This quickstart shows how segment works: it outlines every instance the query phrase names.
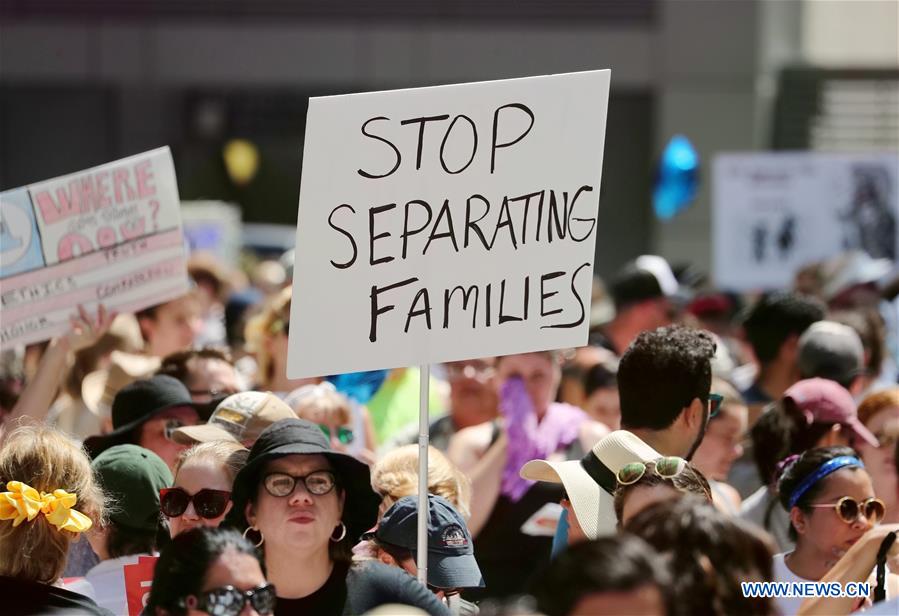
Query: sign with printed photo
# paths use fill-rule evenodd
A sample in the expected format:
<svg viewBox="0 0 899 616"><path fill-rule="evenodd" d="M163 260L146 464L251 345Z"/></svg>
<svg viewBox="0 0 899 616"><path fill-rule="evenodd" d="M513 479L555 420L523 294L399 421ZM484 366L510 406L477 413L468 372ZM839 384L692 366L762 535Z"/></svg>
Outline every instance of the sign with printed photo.
<svg viewBox="0 0 899 616"><path fill-rule="evenodd" d="M797 271L805 265L824 260L848 250L862 250L874 258L896 260L899 243L897 220L899 216L899 154L835 154L808 152L721 154L715 159L713 167L713 214L714 278L719 287L737 291L763 290L790 287Z"/></svg>

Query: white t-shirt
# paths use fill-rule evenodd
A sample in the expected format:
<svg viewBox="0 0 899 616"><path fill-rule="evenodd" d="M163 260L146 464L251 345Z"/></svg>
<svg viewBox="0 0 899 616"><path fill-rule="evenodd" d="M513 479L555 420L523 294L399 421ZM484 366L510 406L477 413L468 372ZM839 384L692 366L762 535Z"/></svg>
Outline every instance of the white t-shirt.
<svg viewBox="0 0 899 616"><path fill-rule="evenodd" d="M785 553L781 553L773 556L773 582L799 583L810 582L813 580L807 580L798 576L789 569L785 562ZM775 603L783 616L794 616L798 611L804 599L803 597L775 597Z"/></svg>
<svg viewBox="0 0 899 616"><path fill-rule="evenodd" d="M782 553L773 556L773 581L778 582L791 582L800 583L813 581L799 577L788 568L785 562L786 553ZM775 601L783 616L792 616L796 614L805 598L801 597L777 597ZM894 615L899 613L894 606L893 611L880 611L882 605L896 606L896 601L886 601L874 607L879 611L865 611L864 614L889 614ZM868 580L873 590L874 578ZM890 599L889 592L886 599Z"/></svg>

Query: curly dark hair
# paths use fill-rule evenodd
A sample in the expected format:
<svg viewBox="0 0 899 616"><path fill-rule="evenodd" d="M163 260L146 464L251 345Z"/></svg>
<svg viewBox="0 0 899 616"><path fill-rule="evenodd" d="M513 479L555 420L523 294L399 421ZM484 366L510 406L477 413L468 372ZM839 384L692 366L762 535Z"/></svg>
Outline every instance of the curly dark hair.
<svg viewBox="0 0 899 616"><path fill-rule="evenodd" d="M704 402L708 402L712 378L711 362L716 350L716 344L709 332L680 326L669 326L641 333L623 355L618 368L618 384L620 400L622 428L662 430L671 426L687 405L697 398Z"/></svg>
<svg viewBox="0 0 899 616"><path fill-rule="evenodd" d="M812 323L825 319L826 308L818 299L791 292L776 292L761 297L749 310L743 323L745 334L759 362L768 363L776 358L782 346L790 336L800 336Z"/></svg>
<svg viewBox="0 0 899 616"><path fill-rule="evenodd" d="M773 547L768 536L748 524L720 512L712 505L692 497L660 502L637 514L626 526L625 530L639 536L666 558L671 574L675 616L728 616L733 614L767 616L779 613L772 599L765 597L744 597L740 582L758 582L771 581L773 577Z"/></svg>

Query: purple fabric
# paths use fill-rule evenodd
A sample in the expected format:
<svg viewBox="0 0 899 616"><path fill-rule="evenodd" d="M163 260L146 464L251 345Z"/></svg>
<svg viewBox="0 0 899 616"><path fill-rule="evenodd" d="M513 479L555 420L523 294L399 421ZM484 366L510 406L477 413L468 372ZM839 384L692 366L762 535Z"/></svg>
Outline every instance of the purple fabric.
<svg viewBox="0 0 899 616"><path fill-rule="evenodd" d="M501 481L501 494L516 502L521 499L534 482L523 478L519 474L521 467L530 460L547 458L552 454L569 445L578 437L581 426L587 418L586 414L578 408L564 403L551 403L543 419L538 423L534 407L523 381L519 378L511 378L504 383L501 390L500 410L505 420L505 428L508 438L507 458Z"/></svg>

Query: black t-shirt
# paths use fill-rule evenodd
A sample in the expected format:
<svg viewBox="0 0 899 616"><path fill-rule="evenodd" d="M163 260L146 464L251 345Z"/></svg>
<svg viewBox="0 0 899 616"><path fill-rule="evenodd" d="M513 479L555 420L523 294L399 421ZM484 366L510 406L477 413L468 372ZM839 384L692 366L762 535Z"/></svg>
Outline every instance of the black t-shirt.
<svg viewBox="0 0 899 616"><path fill-rule="evenodd" d="M0 603L4 615L15 616L26 616L50 614L65 615L113 616L112 612L100 607L88 597L68 590L47 584L4 576L0 576L0 596L5 597Z"/></svg>
<svg viewBox="0 0 899 616"><path fill-rule="evenodd" d="M274 616L325 616L360 615L383 604L402 604L415 606L434 616L450 616L449 610L433 593L402 569L373 561L355 565L350 568L345 564L336 564L331 575L322 587L310 595L299 599L278 598L274 612Z"/></svg>
<svg viewBox="0 0 899 616"><path fill-rule="evenodd" d="M331 615L338 616L343 613L347 595L347 587L346 582L348 567L347 563L336 563L331 574L323 586L308 596L297 599L278 598L275 607L274 616L309 616L318 615L327 616Z"/></svg>

